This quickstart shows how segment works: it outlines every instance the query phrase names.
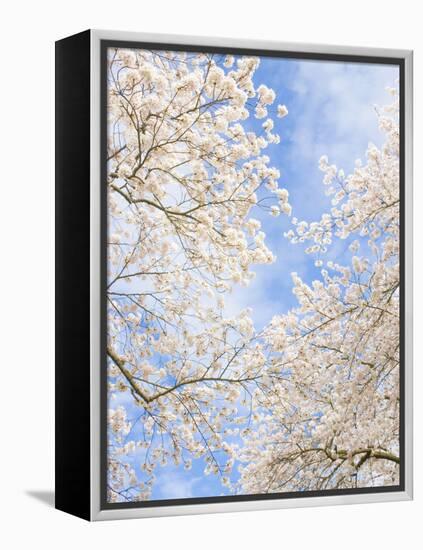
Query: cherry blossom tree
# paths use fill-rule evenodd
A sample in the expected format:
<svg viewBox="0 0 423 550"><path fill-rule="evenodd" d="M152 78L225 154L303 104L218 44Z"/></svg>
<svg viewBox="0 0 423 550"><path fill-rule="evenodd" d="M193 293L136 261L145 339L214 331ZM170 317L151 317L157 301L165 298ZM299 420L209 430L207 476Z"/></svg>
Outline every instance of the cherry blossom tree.
<svg viewBox="0 0 423 550"><path fill-rule="evenodd" d="M108 500L117 502L149 499L156 467L172 462L190 468L193 459L204 457L207 473L218 474L226 485L234 463L233 449L225 440L226 434L235 433L252 415L239 412L239 405L251 410L253 393L263 375L267 360L261 335L256 333L248 309L231 318L224 317L224 298L234 285L248 285L254 274L250 267L255 264L271 264L275 259L253 214L260 207L273 216L291 213L287 191L278 187L279 174L263 151L269 144L279 142L270 113L276 93L263 84L256 87L252 79L260 59L224 57L208 54L119 49L108 49L108 159L107 163L108 241L107 303L108 315ZM250 131L244 122L251 116L264 120L260 134ZM279 118L288 114L285 105L274 108ZM139 475L133 463L140 458L143 475Z"/></svg>
<svg viewBox="0 0 423 550"><path fill-rule="evenodd" d="M225 313L225 297L237 286L247 286L254 276L254 264L272 264L275 259L255 214L260 208L272 216L291 215L288 190L278 187L279 173L263 150L270 144L279 144L272 114L283 117L289 112L283 104L274 108L275 91L254 81L258 58L109 48L108 55L108 149L107 153L108 247L107 301L108 325L108 501L117 502L150 499L157 469L172 463L190 469L194 460L203 459L206 474L217 474L223 485L234 492L255 493L332 489L397 484L399 477L399 148L398 101L376 114L387 141L380 149L370 144L365 165L358 163L349 177L323 157L319 162L332 208L313 223L292 218L292 228L284 235L293 243L307 243L306 251L321 270L321 277L309 285L293 272L293 289L299 307L277 314L260 333L255 329L250 309L229 317ZM346 265L323 259L334 242L349 245L352 260ZM252 130L251 117L262 120L260 133Z"/></svg>
<svg viewBox="0 0 423 550"><path fill-rule="evenodd" d="M253 398L254 421L236 455L242 462L239 489L245 493L258 493L363 487L399 484L399 444L399 244L399 146L398 103L396 96L394 103L378 113L380 128L387 136L383 147L368 146L366 165L357 161L355 171L347 177L324 157L319 161L328 195L332 197L332 209L315 222L293 220L293 228L285 234L294 243L310 243L305 252L315 256L315 264L322 268L324 255L334 241L349 243L352 256L350 264L344 266L329 260L321 271L321 279L307 285L295 272L292 276L298 307L285 314L275 316L262 335L272 351L266 370L268 381L266 391L256 390Z"/></svg>

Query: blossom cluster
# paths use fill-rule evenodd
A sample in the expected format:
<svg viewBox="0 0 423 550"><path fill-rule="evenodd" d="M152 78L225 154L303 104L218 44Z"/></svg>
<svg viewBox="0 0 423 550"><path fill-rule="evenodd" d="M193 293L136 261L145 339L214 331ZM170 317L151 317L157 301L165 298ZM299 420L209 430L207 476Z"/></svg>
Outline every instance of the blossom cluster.
<svg viewBox="0 0 423 550"><path fill-rule="evenodd" d="M263 84L256 86L253 78L260 60L253 57L226 57L223 61L212 55L125 49L108 50L108 272L107 276L108 330L109 465L108 497L112 502L149 498L156 468L171 462L189 469L193 459L203 457L207 473L219 474L225 485L234 462L234 448L225 440L248 420L240 403L250 400L252 386L262 377L266 359L248 309L229 319L225 315L225 296L236 285L248 285L255 275L252 265L272 263L275 259L254 212L261 208L273 216L292 213L287 190L279 188L279 173L263 150L280 140L268 110L275 100L275 92ZM244 122L249 116L265 119L260 133L247 130ZM286 106L278 106L278 117L287 115Z"/></svg>
<svg viewBox="0 0 423 550"><path fill-rule="evenodd" d="M313 242L306 252L324 254L334 238L345 239L350 237L351 265L342 265L329 260L321 271L321 278L308 285L295 272L292 276L298 307L284 315L275 316L265 331L264 337L273 353L272 366L267 371L273 378L272 392L257 394L255 406L259 416L237 453L241 462L241 492L254 493L334 489L398 484L400 459L399 440L400 419L399 288L399 146L398 101L379 114L380 129L385 133L385 144L379 149L372 145L368 148L366 165L357 162L354 172L347 177L323 156L319 165L324 174L324 185L329 187L333 208L317 222L293 220L294 228L285 235L293 242ZM318 259L315 264L323 268L323 260Z"/></svg>

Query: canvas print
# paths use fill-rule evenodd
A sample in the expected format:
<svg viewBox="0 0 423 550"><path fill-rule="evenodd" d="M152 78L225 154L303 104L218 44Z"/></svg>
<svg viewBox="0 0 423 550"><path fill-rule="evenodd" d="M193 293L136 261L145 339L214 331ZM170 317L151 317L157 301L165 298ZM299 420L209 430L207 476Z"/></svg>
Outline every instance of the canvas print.
<svg viewBox="0 0 423 550"><path fill-rule="evenodd" d="M399 486L401 464L400 219L400 68L391 63L294 56L198 51L181 51L122 46L108 46L104 79L107 117L106 190L107 226L105 304L107 319L105 478L106 503L116 505L264 495L318 494Z"/></svg>

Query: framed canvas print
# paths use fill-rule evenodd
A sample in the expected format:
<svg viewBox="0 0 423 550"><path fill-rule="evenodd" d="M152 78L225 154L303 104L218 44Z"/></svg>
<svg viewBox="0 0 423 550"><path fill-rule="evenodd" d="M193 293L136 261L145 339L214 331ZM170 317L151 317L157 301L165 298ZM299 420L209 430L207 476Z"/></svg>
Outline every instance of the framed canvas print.
<svg viewBox="0 0 423 550"><path fill-rule="evenodd" d="M407 51L140 34L90 30L56 42L56 508L91 520L412 499L412 295L411 262L412 140L412 53Z"/></svg>

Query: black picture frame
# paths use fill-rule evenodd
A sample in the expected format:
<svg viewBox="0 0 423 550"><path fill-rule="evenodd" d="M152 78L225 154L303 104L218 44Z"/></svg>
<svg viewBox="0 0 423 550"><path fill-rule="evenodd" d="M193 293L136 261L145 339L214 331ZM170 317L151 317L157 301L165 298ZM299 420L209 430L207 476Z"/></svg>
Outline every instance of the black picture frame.
<svg viewBox="0 0 423 550"><path fill-rule="evenodd" d="M189 512L206 510L204 505L254 503L257 510L265 501L275 507L291 501L300 506L302 500L321 498L335 502L346 501L348 496L370 497L380 495L393 499L411 498L412 477L409 434L406 428L410 422L411 359L406 355L411 327L410 308L406 294L411 292L410 263L406 256L411 237L407 204L410 200L410 141L411 119L409 114L411 91L408 81L411 70L411 52L351 52L317 51L276 48L264 44L218 45L199 39L194 43L181 37L168 40L136 39L132 35L120 40L111 33L89 30L56 42L56 432L56 508L88 520L99 519L104 510L111 512L108 517L126 517L125 512L130 510L134 518L161 514L160 509L165 508L164 514ZM115 47L216 53L398 65L400 73L400 273L400 351L400 452L400 485L351 489L211 497L108 503L106 497L106 470L107 436L106 343L107 327L105 311L107 211L105 183L107 150L105 54L108 47ZM93 411L93 372L91 367L93 338L92 321L92 281L93 251L91 245L93 223L97 223L100 239L98 251L100 303L95 302L94 307L99 306L99 340L100 350L99 411ZM100 177L99 194L93 193L93 165L99 161L101 166L96 166ZM93 220L92 202L97 200L100 210L100 220ZM98 142L99 156L93 160L93 129ZM93 128L93 109L97 109L99 128ZM100 429L98 434L92 417L98 415ZM93 446L99 446L98 461L93 454ZM100 513L94 511L94 501L99 503ZM97 54L93 56L94 41Z"/></svg>

